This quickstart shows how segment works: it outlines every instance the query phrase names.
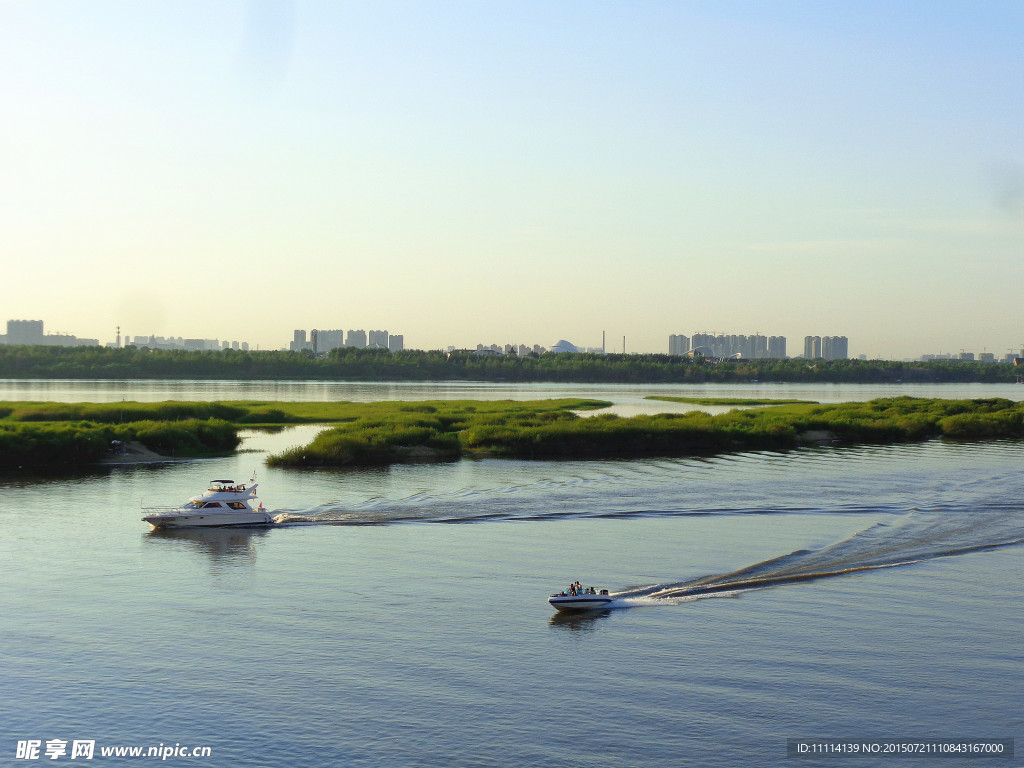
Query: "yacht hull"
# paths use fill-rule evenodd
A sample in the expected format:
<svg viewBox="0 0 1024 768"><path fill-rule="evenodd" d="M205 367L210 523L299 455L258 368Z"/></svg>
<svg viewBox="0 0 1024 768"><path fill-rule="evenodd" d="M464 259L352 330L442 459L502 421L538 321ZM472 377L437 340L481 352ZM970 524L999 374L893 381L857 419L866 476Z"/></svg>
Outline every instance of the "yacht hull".
<svg viewBox="0 0 1024 768"><path fill-rule="evenodd" d="M231 513L185 514L169 513L152 515L141 518L155 528L185 528L268 525L273 523L273 519L266 512L239 513Z"/></svg>

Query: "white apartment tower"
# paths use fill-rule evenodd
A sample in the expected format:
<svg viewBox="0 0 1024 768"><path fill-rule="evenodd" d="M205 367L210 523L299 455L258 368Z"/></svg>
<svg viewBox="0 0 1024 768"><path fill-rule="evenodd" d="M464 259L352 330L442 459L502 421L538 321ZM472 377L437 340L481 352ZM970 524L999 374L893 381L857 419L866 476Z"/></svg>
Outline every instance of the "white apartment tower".
<svg viewBox="0 0 1024 768"><path fill-rule="evenodd" d="M367 338L366 331L362 329L356 330L348 330L346 338L346 346L362 349L367 347Z"/></svg>
<svg viewBox="0 0 1024 768"><path fill-rule="evenodd" d="M317 331L317 335L316 350L318 353L329 352L334 349L345 346L344 339L344 330L335 329L333 330L321 330Z"/></svg>
<svg viewBox="0 0 1024 768"><path fill-rule="evenodd" d="M821 336L805 336L804 343L804 359L816 359L821 358L822 354Z"/></svg>
<svg viewBox="0 0 1024 768"><path fill-rule="evenodd" d="M821 356L828 360L833 360L848 359L848 339L844 336L827 336L821 338Z"/></svg>
<svg viewBox="0 0 1024 768"><path fill-rule="evenodd" d="M293 340L289 345L289 351L300 351L311 348L311 346L306 339L306 330L293 330Z"/></svg>
<svg viewBox="0 0 1024 768"><path fill-rule="evenodd" d="M671 334L669 337L669 355L684 356L690 351L690 340L686 335L678 334Z"/></svg>
<svg viewBox="0 0 1024 768"><path fill-rule="evenodd" d="M771 336L768 338L767 355L768 358L779 359L786 359L786 337L782 336Z"/></svg>

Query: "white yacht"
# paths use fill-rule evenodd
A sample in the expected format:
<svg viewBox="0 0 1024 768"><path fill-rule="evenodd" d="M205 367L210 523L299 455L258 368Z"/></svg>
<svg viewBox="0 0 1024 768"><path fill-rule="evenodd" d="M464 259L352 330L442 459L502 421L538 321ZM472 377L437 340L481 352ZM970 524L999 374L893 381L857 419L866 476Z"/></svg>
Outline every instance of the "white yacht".
<svg viewBox="0 0 1024 768"><path fill-rule="evenodd" d="M583 587L579 582L575 583L562 592L551 595L548 600L552 606L561 611L599 610L611 603L613 599L606 588L598 591L591 587Z"/></svg>
<svg viewBox="0 0 1024 768"><path fill-rule="evenodd" d="M256 496L257 482L237 484L231 480L212 480L207 490L200 496L193 497L186 503L176 508L142 508L147 514L141 519L153 527L166 529L192 527L269 525L273 523L273 519Z"/></svg>

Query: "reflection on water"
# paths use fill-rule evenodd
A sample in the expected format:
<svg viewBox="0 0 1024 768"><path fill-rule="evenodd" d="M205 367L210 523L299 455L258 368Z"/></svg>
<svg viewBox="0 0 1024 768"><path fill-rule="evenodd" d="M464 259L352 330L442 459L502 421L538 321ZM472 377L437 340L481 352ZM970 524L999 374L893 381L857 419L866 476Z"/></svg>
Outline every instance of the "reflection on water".
<svg viewBox="0 0 1024 768"><path fill-rule="evenodd" d="M197 528L173 530L163 529L152 529L144 534L144 543L166 547L175 546L203 554L209 558L212 564L254 565L256 558L256 543L269 532L265 527L258 528L233 527L229 528Z"/></svg>
<svg viewBox="0 0 1024 768"><path fill-rule="evenodd" d="M613 612L609 609L604 610L569 612L557 612L549 618L549 625L554 628L576 632L591 632L597 629L597 622L607 619Z"/></svg>
<svg viewBox="0 0 1024 768"><path fill-rule="evenodd" d="M623 414L668 412L693 408L682 404L644 400L648 395L702 397L800 399L824 402L860 401L880 397L908 396L954 398L1001 397L1013 400L1024 399L1024 388L1014 384L806 384L751 382L732 384L618 384L470 382L351 382L329 381L47 380L0 380L0 400L30 400L76 402L113 402L124 400L151 402L170 400L350 401L361 402L396 400L510 399L517 400L572 397L583 397L613 401Z"/></svg>

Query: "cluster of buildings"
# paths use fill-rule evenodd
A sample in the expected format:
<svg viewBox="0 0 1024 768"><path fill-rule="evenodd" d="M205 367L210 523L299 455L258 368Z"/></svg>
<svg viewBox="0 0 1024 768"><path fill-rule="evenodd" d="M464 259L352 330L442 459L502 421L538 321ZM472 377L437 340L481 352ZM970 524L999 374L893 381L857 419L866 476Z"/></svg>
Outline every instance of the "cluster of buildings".
<svg viewBox="0 0 1024 768"><path fill-rule="evenodd" d="M45 334L43 320L7 320L7 334L0 335L0 344L13 345L78 347L79 346L100 346L99 339L81 338L65 333ZM248 342L214 340L208 339L189 339L181 337L141 336L132 336L124 335L123 346L147 347L151 349L197 351L217 351L230 349L247 351L249 346ZM116 341L104 345L109 348L120 348L122 344L122 336L118 327Z"/></svg>
<svg viewBox="0 0 1024 768"><path fill-rule="evenodd" d="M478 344L475 349L464 349L453 346L446 347L449 354L457 352L485 356L503 355L524 357L532 354L537 355L548 353L582 353L605 354L605 347L580 347L566 340L559 340L549 348L536 344L532 346L524 344L494 344L488 345Z"/></svg>
<svg viewBox="0 0 1024 768"><path fill-rule="evenodd" d="M125 335L124 340L124 346L146 347L150 349L167 350L200 351L221 351L226 350L247 351L251 348L248 342L230 341L223 341L215 339L201 339L177 337L149 336L136 336L132 337ZM106 344L109 347L118 348L122 346L120 333L118 334L116 342Z"/></svg>
<svg viewBox="0 0 1024 768"><path fill-rule="evenodd" d="M386 330L372 330L368 332L362 329L344 331L339 329L331 330L312 329L308 335L305 330L293 330L293 338L288 347L290 351L311 351L316 354L325 353L337 348L378 349L386 349L393 353L404 349L404 335L391 334Z"/></svg>
<svg viewBox="0 0 1024 768"><path fill-rule="evenodd" d="M925 354L921 356L921 361L926 362L936 360L972 361L993 363L1000 362L1018 364L1016 361L1024 359L1024 348L1018 352L1009 351L999 360L994 353L986 352L977 353L962 351L957 354L944 353L930 354Z"/></svg>
<svg viewBox="0 0 1024 768"><path fill-rule="evenodd" d="M712 334L714 333L695 333L691 338L681 334L669 335L669 355L749 359L786 358L786 338L782 336Z"/></svg>
<svg viewBox="0 0 1024 768"><path fill-rule="evenodd" d="M368 333L363 330L314 330L308 334L303 330L294 331L293 339L288 348L292 350L311 350L315 352L327 352L337 347L380 348L387 349L393 352L404 349L403 335L390 334L386 331L372 330ZM222 351L226 350L249 351L251 346L247 341L158 336L154 335L122 335L118 326L115 341L106 343L107 348L135 347L162 350L202 351ZM100 346L99 339L80 338L65 333L45 334L43 320L7 320L7 334L0 335L0 344L38 346Z"/></svg>
<svg viewBox="0 0 1024 768"><path fill-rule="evenodd" d="M785 336L767 336L760 334L744 335L705 333L694 333L691 338L681 334L669 335L669 354L679 356L695 356L725 359L787 359L787 340ZM832 360L847 359L849 355L847 336L805 336L803 358Z"/></svg>
<svg viewBox="0 0 1024 768"><path fill-rule="evenodd" d="M456 352L461 353L475 354L479 356L512 355L523 357L532 354L542 354L549 350L541 345L510 344L501 345L497 344L484 345L478 343L475 349L465 349L452 346L447 346L447 352L451 354ZM579 351L574 348L574 351Z"/></svg>
<svg viewBox="0 0 1024 768"><path fill-rule="evenodd" d="M818 359L831 360L848 359L848 339L844 336L806 336L804 340L804 359Z"/></svg>
<svg viewBox="0 0 1024 768"><path fill-rule="evenodd" d="M98 346L100 342L96 339L79 338L67 333L45 334L43 320L7 320L7 333L0 336L0 344L15 345L75 346Z"/></svg>

